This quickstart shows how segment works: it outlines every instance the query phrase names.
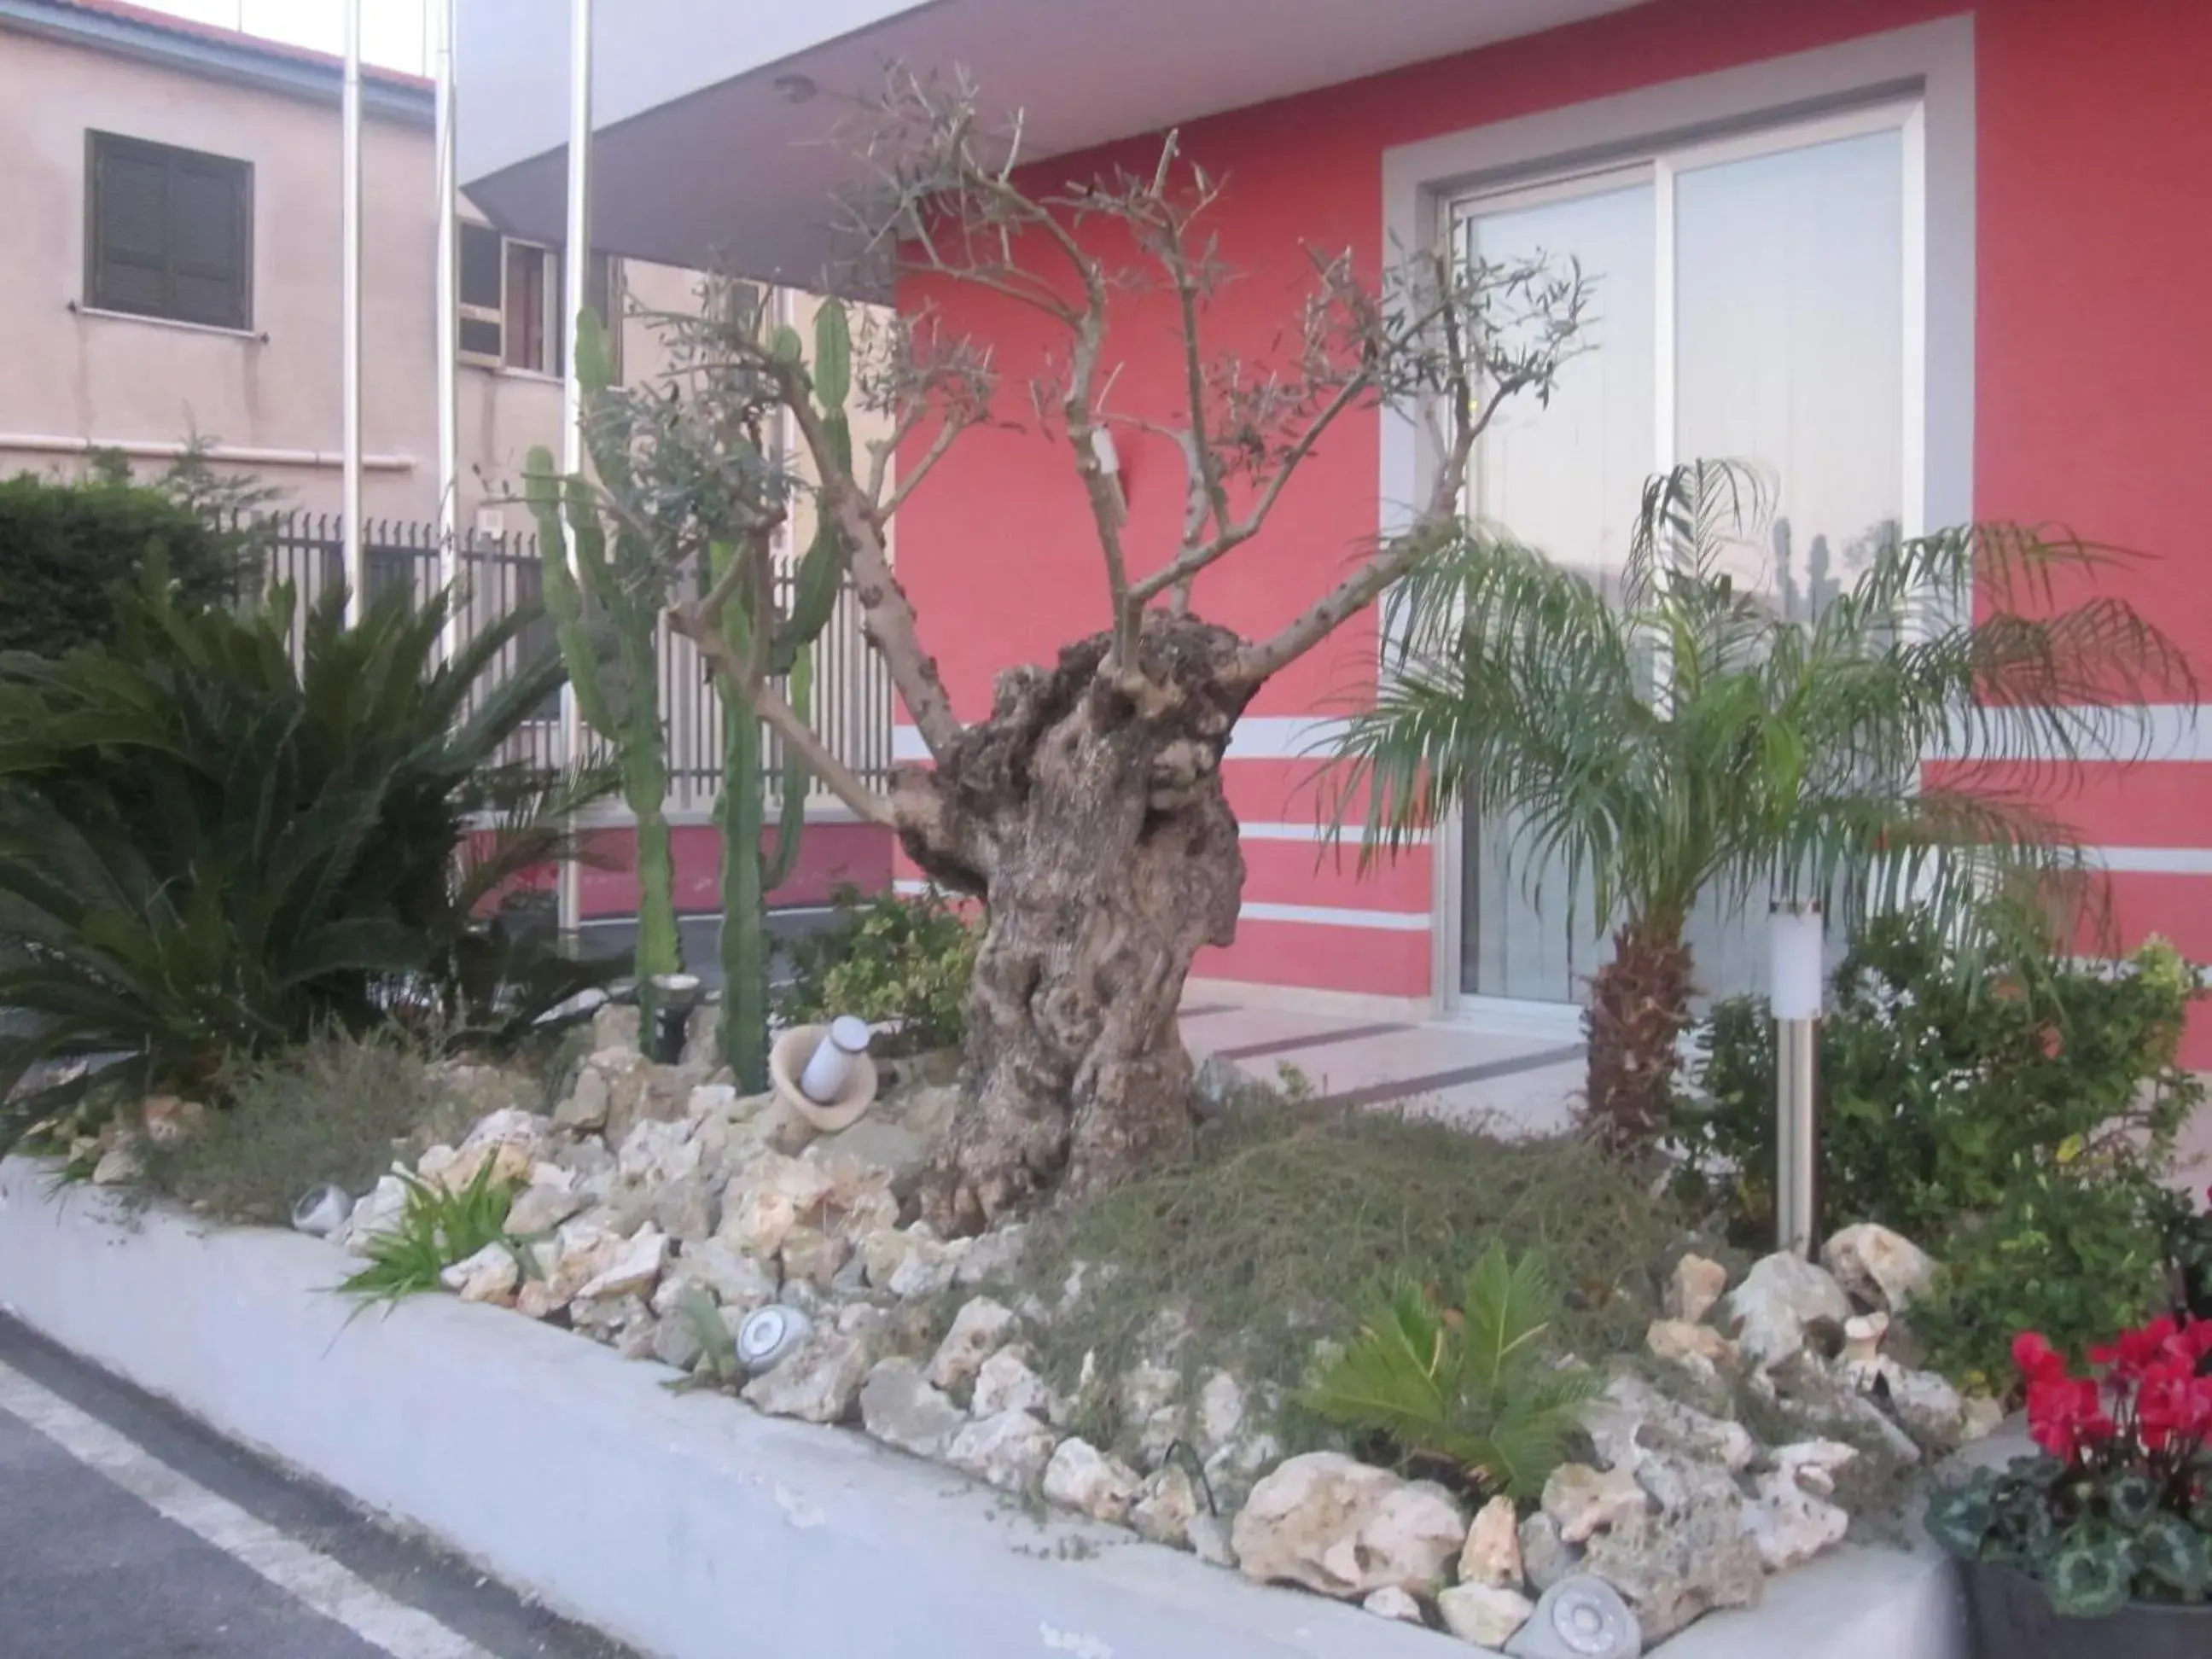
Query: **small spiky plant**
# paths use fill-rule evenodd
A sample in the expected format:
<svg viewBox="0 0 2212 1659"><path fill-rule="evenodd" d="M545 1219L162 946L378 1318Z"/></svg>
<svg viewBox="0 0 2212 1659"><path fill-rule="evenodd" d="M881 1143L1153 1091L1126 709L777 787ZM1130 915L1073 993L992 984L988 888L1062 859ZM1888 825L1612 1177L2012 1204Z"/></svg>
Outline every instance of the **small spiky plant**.
<svg viewBox="0 0 2212 1659"><path fill-rule="evenodd" d="M1501 1243L1492 1242L1465 1278L1455 1306L1445 1304L1431 1289L1402 1276L1374 1294L1358 1336L1303 1395L1304 1405L1328 1421L1382 1437L1408 1462L1448 1464L1478 1489L1520 1499L1535 1497L1562 1456L1564 1438L1575 1425L1575 1409L1599 1392L1597 1376L1578 1366L1554 1364L1547 1340L1558 1311L1558 1297L1543 1259L1532 1250L1515 1259Z"/></svg>

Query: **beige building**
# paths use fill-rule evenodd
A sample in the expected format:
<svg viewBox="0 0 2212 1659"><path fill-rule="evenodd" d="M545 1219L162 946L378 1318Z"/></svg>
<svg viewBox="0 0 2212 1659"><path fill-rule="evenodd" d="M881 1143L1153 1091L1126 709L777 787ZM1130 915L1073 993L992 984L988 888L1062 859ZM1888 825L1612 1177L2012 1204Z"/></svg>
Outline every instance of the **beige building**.
<svg viewBox="0 0 2212 1659"><path fill-rule="evenodd" d="M89 447L121 449L142 474L158 471L191 434L213 442L222 471L252 472L283 493L283 504L325 513L339 507L342 406L340 64L322 54L210 27L108 0L0 0L0 222L9 228L0 278L6 372L0 374L0 473L78 468ZM372 70L364 82L364 501L368 517L425 521L437 512L437 239L432 84L421 78ZM500 507L532 445L556 443L561 398L561 250L503 238L462 204L459 517L464 528L526 530L519 508ZM637 262L599 260L592 274L595 301L626 293L647 309L684 306L696 283L690 273ZM650 335L633 317L620 343L633 366L651 356Z"/></svg>

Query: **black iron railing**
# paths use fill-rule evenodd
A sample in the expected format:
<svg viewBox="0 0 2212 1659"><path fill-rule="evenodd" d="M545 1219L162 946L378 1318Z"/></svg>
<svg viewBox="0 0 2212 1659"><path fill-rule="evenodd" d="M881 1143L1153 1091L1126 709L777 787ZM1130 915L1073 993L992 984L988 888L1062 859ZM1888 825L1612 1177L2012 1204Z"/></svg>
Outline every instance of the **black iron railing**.
<svg viewBox="0 0 2212 1659"><path fill-rule="evenodd" d="M456 613L464 640L523 605L537 605L542 592L542 567L536 537L461 534L447 564L434 523L372 520L364 522L365 589L373 599L398 586L425 598L452 579L461 596ZM885 668L862 636L858 604L848 588L813 650L810 723L834 754L865 780L881 786L890 769L891 696ZM694 646L664 626L659 646L659 707L669 744L670 811L696 814L713 809L723 772L724 711ZM304 610L345 585L343 520L333 515L295 512L254 517L234 526L252 539L265 586L288 582L303 602L295 611L294 645ZM519 734L511 758L553 764L563 760L557 698ZM506 648L508 660L550 643L551 624L540 616ZM782 765L781 743L771 736L764 756L769 793L778 793ZM816 784L809 800L826 805L831 799ZM604 741L586 732L591 751L604 751ZM787 572L779 581L789 599Z"/></svg>

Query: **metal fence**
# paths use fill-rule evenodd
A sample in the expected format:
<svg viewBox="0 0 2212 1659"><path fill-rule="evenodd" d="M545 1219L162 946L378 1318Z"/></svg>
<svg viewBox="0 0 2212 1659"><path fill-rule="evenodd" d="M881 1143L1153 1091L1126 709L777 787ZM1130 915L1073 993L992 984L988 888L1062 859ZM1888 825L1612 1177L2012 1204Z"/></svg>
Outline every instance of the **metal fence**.
<svg viewBox="0 0 2212 1659"><path fill-rule="evenodd" d="M834 754L872 785L887 782L890 763L891 698L888 675L863 636L858 601L848 586L813 649L811 725ZM725 710L693 643L672 631L664 617L660 629L659 702L668 744L671 813L699 813L713 809L722 779ZM300 599L292 630L295 653L307 608L344 586L343 522L337 516L290 513L261 516L236 527L251 534L260 553L266 586L289 583ZM468 534L460 537L456 560L459 631L468 639L523 605L536 605L542 597L542 566L536 537ZM422 600L436 592L442 577L438 528L432 523L370 520L364 525L365 589L372 600L399 586ZM563 760L557 696L519 733L510 758L555 764ZM507 664L552 643L552 625L541 614L502 653ZM780 797L783 744L770 732L764 752L770 799ZM779 561L779 599L788 606L793 577L787 560ZM834 798L810 779L809 805L830 804ZM587 751L603 756L611 752L604 739L586 730Z"/></svg>

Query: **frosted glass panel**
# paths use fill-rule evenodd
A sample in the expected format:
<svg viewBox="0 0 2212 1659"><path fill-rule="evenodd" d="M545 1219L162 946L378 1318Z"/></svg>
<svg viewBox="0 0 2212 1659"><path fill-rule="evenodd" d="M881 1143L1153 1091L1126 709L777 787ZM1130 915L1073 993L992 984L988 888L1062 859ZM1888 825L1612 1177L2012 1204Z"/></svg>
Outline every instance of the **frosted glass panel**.
<svg viewBox="0 0 2212 1659"><path fill-rule="evenodd" d="M1617 577L1625 559L1635 505L1654 459L1655 199L1650 184L1476 216L1466 222L1471 252L1492 261L1576 258L1593 287L1591 349L1565 364L1547 407L1525 397L1506 403L1479 445L1473 470L1473 510L1564 565L1605 582Z"/></svg>
<svg viewBox="0 0 2212 1659"><path fill-rule="evenodd" d="M1740 578L1778 598L1791 614L1808 615L1824 594L1856 573L1873 539L1893 532L1902 507L1904 372L1902 135L1890 131L1680 172L1675 181L1677 364L1675 453L1682 460L1721 457L1757 464L1780 492L1772 545L1731 558Z"/></svg>
<svg viewBox="0 0 2212 1659"><path fill-rule="evenodd" d="M1624 563L1636 502L1654 456L1655 194L1649 182L1619 189L1474 216L1463 223L1469 253L1492 261L1575 258L1594 286L1592 349L1565 365L1547 408L1524 398L1507 404L1484 435L1474 460L1472 511L1599 583L1612 585ZM1506 858L1512 825L1470 823L1463 892L1462 986L1468 993L1531 1000L1571 1000L1610 947L1600 936L1586 892L1569 925L1564 871Z"/></svg>

